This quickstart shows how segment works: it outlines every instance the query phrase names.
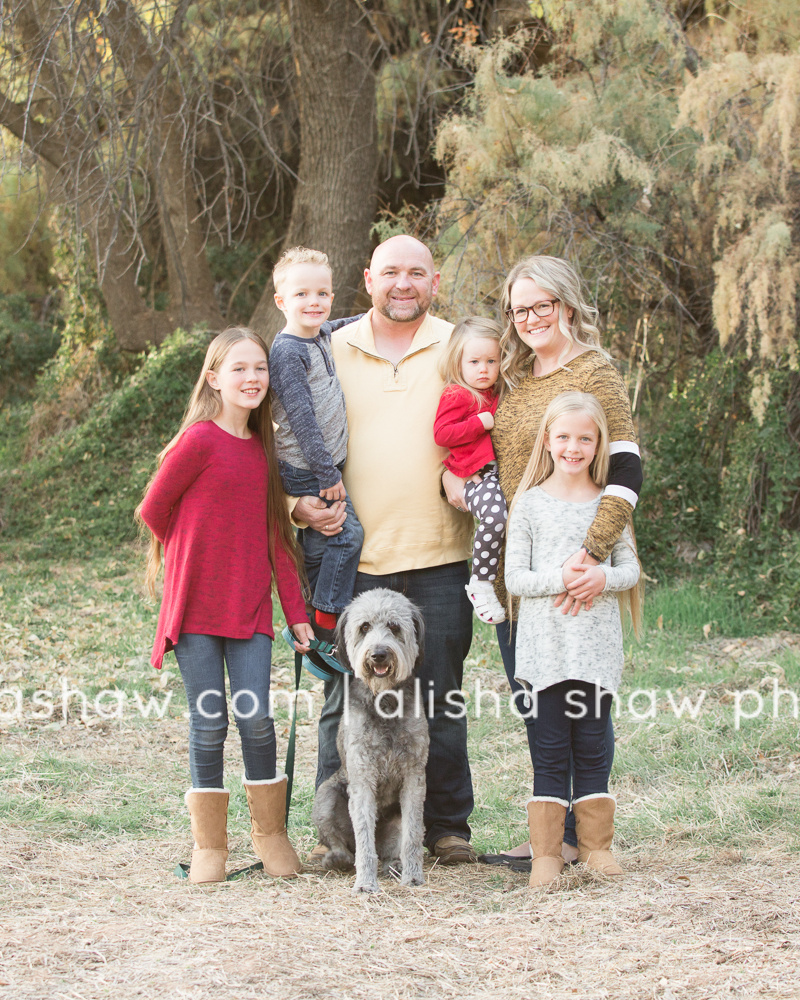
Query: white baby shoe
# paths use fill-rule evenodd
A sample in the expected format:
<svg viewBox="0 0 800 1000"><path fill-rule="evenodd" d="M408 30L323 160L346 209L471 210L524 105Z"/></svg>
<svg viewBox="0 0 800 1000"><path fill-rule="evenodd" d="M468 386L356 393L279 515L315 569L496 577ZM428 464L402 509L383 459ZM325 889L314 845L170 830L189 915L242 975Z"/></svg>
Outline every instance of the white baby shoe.
<svg viewBox="0 0 800 1000"><path fill-rule="evenodd" d="M481 621L495 625L505 621L506 614L495 593L494 586L492 582L472 577L466 588L467 595L473 606L476 615Z"/></svg>

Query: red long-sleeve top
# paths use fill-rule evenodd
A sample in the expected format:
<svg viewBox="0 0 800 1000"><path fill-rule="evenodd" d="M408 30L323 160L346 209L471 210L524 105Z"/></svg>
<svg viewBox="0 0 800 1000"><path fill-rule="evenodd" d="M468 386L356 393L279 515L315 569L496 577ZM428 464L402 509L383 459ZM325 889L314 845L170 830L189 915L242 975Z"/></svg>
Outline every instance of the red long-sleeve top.
<svg viewBox="0 0 800 1000"><path fill-rule="evenodd" d="M271 590L273 572L282 609L289 625L308 621L297 575L291 560L274 537L274 567L269 558L266 510L268 463L258 436L243 440L224 431L210 420L191 425L163 461L140 509L145 522L164 546L164 591L151 662L159 670L165 653L172 649L182 632L247 639L257 632L274 637Z"/></svg>
<svg viewBox="0 0 800 1000"><path fill-rule="evenodd" d="M437 444L450 450L450 454L443 460L445 467L461 478L471 476L490 462L496 460L490 434L484 427L478 415L479 411L495 414L499 399L492 388L479 393L484 400L478 408L471 392L463 387L451 384L442 393L434 423L434 438Z"/></svg>

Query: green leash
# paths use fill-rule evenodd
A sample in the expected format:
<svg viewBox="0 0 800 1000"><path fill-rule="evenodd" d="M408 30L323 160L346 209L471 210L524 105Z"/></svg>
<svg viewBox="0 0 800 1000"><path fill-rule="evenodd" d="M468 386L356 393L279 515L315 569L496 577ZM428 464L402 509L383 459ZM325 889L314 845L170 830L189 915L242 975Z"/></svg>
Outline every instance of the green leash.
<svg viewBox="0 0 800 1000"><path fill-rule="evenodd" d="M263 863L260 861L251 865L233 872L226 876L225 881L230 881L238 879L249 873L263 868ZM188 879L190 865L183 863L179 863L174 870L173 874L180 879Z"/></svg>
<svg viewBox="0 0 800 1000"><path fill-rule="evenodd" d="M285 766L285 772L287 776L286 803L286 812L285 823L288 829L293 784L295 761L297 702L303 667L303 655L295 650L295 696L293 700L291 724Z"/></svg>

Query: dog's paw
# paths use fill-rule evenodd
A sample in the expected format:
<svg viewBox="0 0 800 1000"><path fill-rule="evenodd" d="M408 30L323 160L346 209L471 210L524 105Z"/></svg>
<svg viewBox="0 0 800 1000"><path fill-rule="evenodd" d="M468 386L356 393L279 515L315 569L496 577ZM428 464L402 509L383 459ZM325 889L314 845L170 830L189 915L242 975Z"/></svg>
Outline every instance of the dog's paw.
<svg viewBox="0 0 800 1000"><path fill-rule="evenodd" d="M377 881L372 882L356 883L352 890L353 895L370 894L380 892L380 887Z"/></svg>
<svg viewBox="0 0 800 1000"><path fill-rule="evenodd" d="M421 886L425 884L425 880L422 873L414 873L410 872L402 875L401 884L405 886L416 887Z"/></svg>
<svg viewBox="0 0 800 1000"><path fill-rule="evenodd" d="M384 874L398 879L402 871L402 865L399 858L382 859L382 869Z"/></svg>
<svg viewBox="0 0 800 1000"><path fill-rule="evenodd" d="M323 857L322 862L323 867L327 870L348 871L353 869L355 860L352 854L344 850L339 849L337 850L331 850Z"/></svg>

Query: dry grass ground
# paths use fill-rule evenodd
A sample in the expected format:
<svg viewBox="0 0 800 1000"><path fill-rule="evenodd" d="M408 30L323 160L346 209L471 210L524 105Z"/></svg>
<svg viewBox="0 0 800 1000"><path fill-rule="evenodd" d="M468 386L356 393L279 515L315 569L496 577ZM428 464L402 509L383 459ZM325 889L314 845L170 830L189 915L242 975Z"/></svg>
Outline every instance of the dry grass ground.
<svg viewBox="0 0 800 1000"><path fill-rule="evenodd" d="M181 797L186 785L186 730L178 677L151 676L142 662L152 628L152 611L138 601L128 568L105 559L40 569L5 559L0 608L1 688L24 694L24 714L0 724L0 996L15 1000L207 1000L416 997L685 998L800 997L800 879L797 720L755 719L735 731L729 713L733 687L760 685L772 676L797 691L798 641L790 634L732 642L682 639L671 643L656 633L631 653L635 686L662 689L671 677L679 693L706 687L712 707L696 722L677 725L664 714L637 724L623 714L617 723L618 749L614 783L619 796L618 851L628 876L619 884L576 873L550 891L530 893L525 876L483 866L446 869L427 864L425 888L410 891L385 878L379 896L360 900L350 894L351 878L311 869L297 880L276 883L257 873L214 887L195 887L174 877L175 862L188 859L189 837ZM473 836L481 850L507 846L521 833L522 806L529 792L530 766L519 720L489 716L470 722L476 801ZM315 842L308 820L315 762L315 726L306 719L300 727L292 836L305 851ZM126 710L121 718L99 719L90 707L94 692L109 687L147 697L175 693L163 720ZM226 749L231 801L231 868L253 862L235 737ZM89 715L80 720L75 697L66 721L57 703L48 718L31 719L33 690L58 689L61 677L90 694ZM503 692L489 636L480 633L468 666L468 686ZM289 661L279 653L273 675L278 688L289 688ZM282 753L288 728L282 711L277 728ZM7 715L14 700L5 695L0 707Z"/></svg>

